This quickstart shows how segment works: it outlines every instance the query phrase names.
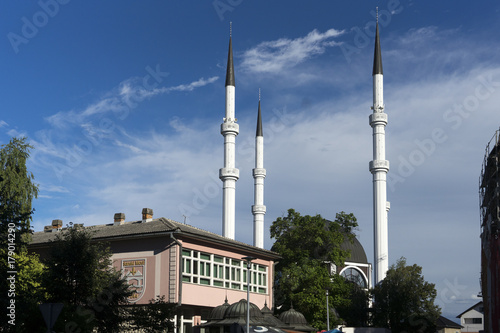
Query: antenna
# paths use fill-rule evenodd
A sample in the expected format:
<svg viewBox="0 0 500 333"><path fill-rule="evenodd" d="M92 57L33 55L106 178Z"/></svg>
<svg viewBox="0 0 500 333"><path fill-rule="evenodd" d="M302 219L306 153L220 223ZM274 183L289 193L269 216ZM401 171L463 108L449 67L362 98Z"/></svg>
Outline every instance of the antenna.
<svg viewBox="0 0 500 333"><path fill-rule="evenodd" d="M230 39L232 36L232 22L230 22ZM378 16L378 6L377 8L377 18ZM377 20L378 22L378 19Z"/></svg>
<svg viewBox="0 0 500 333"><path fill-rule="evenodd" d="M378 5L376 8L376 22L378 25Z"/></svg>
<svg viewBox="0 0 500 333"><path fill-rule="evenodd" d="M261 99L261 88L259 88L259 102Z"/></svg>

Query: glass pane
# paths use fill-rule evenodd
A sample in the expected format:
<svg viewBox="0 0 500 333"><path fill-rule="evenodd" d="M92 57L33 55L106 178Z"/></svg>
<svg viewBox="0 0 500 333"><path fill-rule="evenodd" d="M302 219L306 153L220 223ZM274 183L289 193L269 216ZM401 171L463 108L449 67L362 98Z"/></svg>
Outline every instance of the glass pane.
<svg viewBox="0 0 500 333"><path fill-rule="evenodd" d="M183 282L190 282L190 277L188 276L183 276L182 279Z"/></svg>
<svg viewBox="0 0 500 333"><path fill-rule="evenodd" d="M218 256L214 256L214 261L219 263L223 263L223 258Z"/></svg>
<svg viewBox="0 0 500 333"><path fill-rule="evenodd" d="M205 266L203 262L201 262L200 265L200 275L203 275L201 276L205 275Z"/></svg>
<svg viewBox="0 0 500 333"><path fill-rule="evenodd" d="M193 261L193 274L198 274L198 261Z"/></svg>
<svg viewBox="0 0 500 333"><path fill-rule="evenodd" d="M259 264L259 271L264 272L266 271L266 267L264 266L260 266Z"/></svg>
<svg viewBox="0 0 500 333"><path fill-rule="evenodd" d="M222 281L214 280L213 283L214 286L223 287L223 283Z"/></svg>
<svg viewBox="0 0 500 333"><path fill-rule="evenodd" d="M232 265L236 266L240 266L240 261L238 260L234 260L233 258L232 263Z"/></svg>
<svg viewBox="0 0 500 333"><path fill-rule="evenodd" d="M201 253L200 256L200 258L206 260L210 260L210 256L209 254Z"/></svg>
<svg viewBox="0 0 500 333"><path fill-rule="evenodd" d="M210 264L208 263L206 263L206 276L210 276Z"/></svg>
<svg viewBox="0 0 500 333"><path fill-rule="evenodd" d="M191 252L192 251L183 249L182 251L182 255L185 256L191 256Z"/></svg>
<svg viewBox="0 0 500 333"><path fill-rule="evenodd" d="M210 285L210 280L208 279L200 278L200 284L205 285Z"/></svg>
<svg viewBox="0 0 500 333"><path fill-rule="evenodd" d="M191 273L191 260L187 259L186 260L186 273Z"/></svg>

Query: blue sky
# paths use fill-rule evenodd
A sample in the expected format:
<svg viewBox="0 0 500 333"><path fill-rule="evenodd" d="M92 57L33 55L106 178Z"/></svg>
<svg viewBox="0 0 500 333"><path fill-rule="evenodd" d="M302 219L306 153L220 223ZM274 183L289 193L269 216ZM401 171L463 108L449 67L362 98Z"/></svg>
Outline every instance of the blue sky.
<svg viewBox="0 0 500 333"><path fill-rule="evenodd" d="M253 148L259 87L261 91L265 144L266 249L273 245L267 230L272 221L292 207L303 214L320 214L332 220L338 211L354 212L360 225L357 232L369 258L373 258L372 221L372 186L368 163L372 158L372 130L368 123L372 94L373 34L375 6L379 6L387 127L387 157L390 161L388 196L392 208L389 214L389 255L391 264L403 256L422 267L425 278L438 286L437 302L450 320L478 301L480 259L478 183L485 147L500 123L499 3L492 1L441 1L437 2L397 1L317 2L225 0L207 1L96 1L44 0L37 2L8 1L0 3L0 143L7 143L10 137L25 135L35 147L28 165L40 186L40 196L35 202L34 229L39 232L55 218L87 225L111 223L114 213L125 212L128 221L139 220L142 207L154 208L154 214L221 233L221 194L218 170L223 165L223 138L219 132L224 112L224 83L230 21L232 26L236 79L236 113L240 126L236 157L241 176L237 184L237 212L236 239L251 244L253 187Z"/></svg>

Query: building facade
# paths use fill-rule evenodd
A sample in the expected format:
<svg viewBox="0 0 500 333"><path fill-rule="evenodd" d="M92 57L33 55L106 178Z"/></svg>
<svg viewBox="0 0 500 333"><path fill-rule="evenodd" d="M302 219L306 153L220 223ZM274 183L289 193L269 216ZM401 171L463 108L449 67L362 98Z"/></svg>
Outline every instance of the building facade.
<svg viewBox="0 0 500 333"><path fill-rule="evenodd" d="M93 239L97 242L107 242L110 246L114 268L120 270L134 292L129 299L130 304L146 304L154 297L164 295L166 300L179 305L175 320L178 333L191 332L193 327L207 320L211 310L224 302L225 297L232 303L247 297L247 266L244 257L253 257L250 272L250 300L261 309L267 304L273 304L273 287L274 263L279 257L276 253L236 241L201 229L164 218L153 219L152 209L143 209L143 220L125 222L123 214L115 214L115 222L88 227L93 233ZM62 221L57 220L51 228L47 228L42 232L34 232L30 250L39 254L43 258L48 256L50 248L50 241L55 239L57 233L64 232Z"/></svg>
<svg viewBox="0 0 500 333"><path fill-rule="evenodd" d="M462 325L461 332L465 332L478 333L483 331L484 327L484 309L483 302L479 302L474 305L463 312L456 317L460 319L461 327Z"/></svg>
<svg viewBox="0 0 500 333"><path fill-rule="evenodd" d="M481 291L483 299L484 313L484 326L485 332L500 332L500 132L497 130L493 137L487 145L483 164L479 184L480 201L481 259Z"/></svg>

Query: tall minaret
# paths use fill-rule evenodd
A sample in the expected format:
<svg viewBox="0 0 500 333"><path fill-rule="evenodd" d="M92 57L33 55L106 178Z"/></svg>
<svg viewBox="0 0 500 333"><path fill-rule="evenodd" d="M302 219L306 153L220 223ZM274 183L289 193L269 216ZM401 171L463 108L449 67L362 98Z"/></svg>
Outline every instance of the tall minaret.
<svg viewBox="0 0 500 333"><path fill-rule="evenodd" d="M389 204L387 201L386 181L386 177L389 170L389 162L385 158L385 127L388 121L387 115L384 111L383 94L383 73L378 24L378 13L377 20L375 42L373 73L373 112L369 118L370 124L373 129L373 159L369 165L370 171L373 176L373 205L374 227L374 269L375 283L377 284L385 278L388 267L388 228L387 219Z"/></svg>
<svg viewBox="0 0 500 333"><path fill-rule="evenodd" d="M230 33L227 69L225 86L226 94L226 105L224 122L221 125L221 133L224 137L224 167L219 170L219 177L223 183L223 236L231 239L235 239L235 186L239 176L239 171L235 166L235 145L236 137L239 132L239 126L236 122L235 113L235 85L234 70L232 48L232 37Z"/></svg>
<svg viewBox="0 0 500 333"><path fill-rule="evenodd" d="M266 212L266 207L264 204L264 179L266 175L266 170L264 169L263 142L263 135L261 115L260 90L259 91L259 97L258 112L256 133L255 146L255 168L253 169L254 185L254 204L252 207L252 211L254 218L254 246L261 248L264 248L264 216Z"/></svg>

